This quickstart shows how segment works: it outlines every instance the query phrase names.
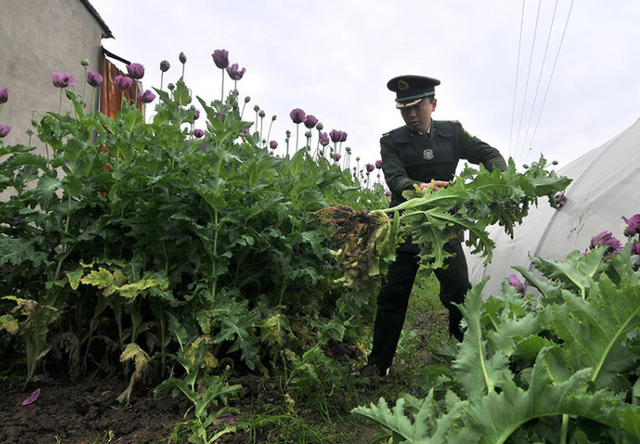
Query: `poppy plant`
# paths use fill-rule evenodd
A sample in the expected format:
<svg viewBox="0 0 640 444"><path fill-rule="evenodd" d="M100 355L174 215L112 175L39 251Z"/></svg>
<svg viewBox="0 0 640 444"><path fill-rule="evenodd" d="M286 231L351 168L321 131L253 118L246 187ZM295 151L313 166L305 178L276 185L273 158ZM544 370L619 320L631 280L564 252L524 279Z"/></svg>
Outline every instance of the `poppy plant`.
<svg viewBox="0 0 640 444"><path fill-rule="evenodd" d="M302 109L296 108L290 112L290 117L292 120L295 125L296 123L296 152L298 148L298 146L299 124L305 121L306 115L305 113Z"/></svg>
<svg viewBox="0 0 640 444"><path fill-rule="evenodd" d="M229 66L228 54L227 50L221 49L223 50L216 50L212 53L212 57L214 62L217 67L223 70ZM224 70L222 74L221 91L221 102L224 97Z"/></svg>
<svg viewBox="0 0 640 444"><path fill-rule="evenodd" d="M7 102L8 100L8 88L3 88L1 89L0 90L0 104L3 104Z"/></svg>

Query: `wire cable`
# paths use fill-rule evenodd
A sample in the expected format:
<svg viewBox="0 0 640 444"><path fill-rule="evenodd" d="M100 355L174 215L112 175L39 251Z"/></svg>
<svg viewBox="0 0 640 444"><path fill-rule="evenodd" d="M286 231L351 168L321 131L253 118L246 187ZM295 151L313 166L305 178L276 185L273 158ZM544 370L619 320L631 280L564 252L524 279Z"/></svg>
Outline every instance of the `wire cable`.
<svg viewBox="0 0 640 444"><path fill-rule="evenodd" d="M525 85L524 95L522 104L522 108L520 114L520 118L516 140L516 156L518 151L517 148L519 144L520 136L520 131L522 127L522 122L527 96L528 88L531 72L532 62L535 46L538 26L541 6L542 0L539 0L536 18L530 56L529 60L529 64L527 72L527 79Z"/></svg>
<svg viewBox="0 0 640 444"><path fill-rule="evenodd" d="M542 61L532 105L531 106L531 110L529 114L529 121L528 121L523 142L522 151L524 152L526 148L527 144L526 143L535 111L535 106L537 101L544 70L546 60L550 43L558 5L559 0L556 0L550 26L546 44L543 56Z"/></svg>
<svg viewBox="0 0 640 444"><path fill-rule="evenodd" d="M548 95L550 88L561 50L568 26L574 2L574 0L572 0L570 6L565 24L556 56L547 87L543 100L534 131L531 140L530 145L532 145L535 138L542 114ZM525 162L527 161L525 157Z"/></svg>
<svg viewBox="0 0 640 444"><path fill-rule="evenodd" d="M518 46L517 60L515 81L513 101L510 132L509 136L508 155L510 158L511 154L512 138L516 104L517 93L519 74L519 70L521 51L522 42L523 26L524 19L525 5L526 0L522 0L522 7L520 25L520 32Z"/></svg>

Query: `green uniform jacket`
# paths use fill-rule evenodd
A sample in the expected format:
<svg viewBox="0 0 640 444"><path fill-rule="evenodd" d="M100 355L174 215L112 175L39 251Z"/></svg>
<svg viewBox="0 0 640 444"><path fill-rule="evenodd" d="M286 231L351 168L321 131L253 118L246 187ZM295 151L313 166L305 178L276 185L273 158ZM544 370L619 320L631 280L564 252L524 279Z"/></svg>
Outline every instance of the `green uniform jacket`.
<svg viewBox="0 0 640 444"><path fill-rule="evenodd" d="M428 183L432 180L438 180L449 181L453 179L459 160L464 159L473 164L482 164L490 171L496 167L502 170L506 169L506 162L498 150L466 132L458 121L432 121L429 133L421 134L412 131L406 126L395 129L383 135L380 140L381 150L382 167L388 187L392 193L391 206L395 206L406 200L402 196L402 191L414 188L414 184Z"/></svg>

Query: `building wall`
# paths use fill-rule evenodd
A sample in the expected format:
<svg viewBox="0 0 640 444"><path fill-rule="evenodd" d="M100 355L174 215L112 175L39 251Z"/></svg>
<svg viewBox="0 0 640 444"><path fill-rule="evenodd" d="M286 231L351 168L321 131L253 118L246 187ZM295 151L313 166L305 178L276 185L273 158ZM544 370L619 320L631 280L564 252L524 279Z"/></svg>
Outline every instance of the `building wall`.
<svg viewBox="0 0 640 444"><path fill-rule="evenodd" d="M0 51L2 63L0 63L0 88L9 88L9 101L3 105L0 123L11 126L11 133L2 140L5 145L28 144L27 130L31 127L32 110L44 114L50 111L58 112L61 91L52 85L52 72L70 72L76 81L76 93L82 94L84 79L84 69L79 62L86 57L90 62L89 70L100 72L101 48L101 37L110 35L82 0L0 0ZM43 156L45 149L34 136L31 142ZM91 87L87 86L87 102L91 102ZM63 103L69 104L67 99L63 97Z"/></svg>

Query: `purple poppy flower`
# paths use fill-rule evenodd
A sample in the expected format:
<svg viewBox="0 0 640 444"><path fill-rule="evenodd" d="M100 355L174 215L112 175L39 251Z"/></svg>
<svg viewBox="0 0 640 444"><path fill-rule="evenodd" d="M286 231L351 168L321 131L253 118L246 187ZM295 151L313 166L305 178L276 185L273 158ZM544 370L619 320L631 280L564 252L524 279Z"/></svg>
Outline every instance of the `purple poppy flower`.
<svg viewBox="0 0 640 444"><path fill-rule="evenodd" d="M345 132L341 132L341 136L340 140L341 142L345 142L347 139L347 135L349 135Z"/></svg>
<svg viewBox="0 0 640 444"><path fill-rule="evenodd" d="M341 157L340 153L336 153L332 156L333 158L336 162L340 160L341 158Z"/></svg>
<svg viewBox="0 0 640 444"><path fill-rule="evenodd" d="M628 226L624 230L623 234L628 237L632 236L636 234L640 234L640 214L636 214L629 219L623 216L622 219L626 222Z"/></svg>
<svg viewBox="0 0 640 444"><path fill-rule="evenodd" d="M200 115L200 111L197 109L195 109L194 112L194 121L199 119Z"/></svg>
<svg viewBox="0 0 640 444"><path fill-rule="evenodd" d="M241 131L242 134L250 134L250 132L248 128L243 128Z"/></svg>
<svg viewBox="0 0 640 444"><path fill-rule="evenodd" d="M160 69L163 73L168 71L170 68L170 63L166 60L164 60L160 62Z"/></svg>
<svg viewBox="0 0 640 444"><path fill-rule="evenodd" d="M590 245L590 249L594 249L598 246L603 246L607 248L607 253L605 253L605 257L610 258L609 253L614 255L618 253L622 248L620 241L613 236L611 232L605 232L600 233L592 238Z"/></svg>
<svg viewBox="0 0 640 444"><path fill-rule="evenodd" d="M373 172L375 168L373 164L369 163L367 164L366 165L366 169L368 173L369 173Z"/></svg>
<svg viewBox="0 0 640 444"><path fill-rule="evenodd" d="M121 76L119 75L114 78L114 84L121 89L125 90L129 89L132 85L133 83L133 79L129 77L125 76Z"/></svg>
<svg viewBox="0 0 640 444"><path fill-rule="evenodd" d="M52 72L53 82L53 86L60 88L65 88L71 85L76 85L75 80L71 74L67 73L60 73Z"/></svg>
<svg viewBox="0 0 640 444"><path fill-rule="evenodd" d="M212 57L215 64L218 68L223 69L227 68L229 65L229 61L228 56L229 54L227 50L221 49L223 50L214 50Z"/></svg>
<svg viewBox="0 0 640 444"><path fill-rule="evenodd" d="M193 135L197 138L201 138L204 137L205 133L202 129L196 129L193 131Z"/></svg>
<svg viewBox="0 0 640 444"><path fill-rule="evenodd" d="M97 72L89 71L87 74L87 82L90 86L95 87L96 87L100 86L103 82L103 76Z"/></svg>
<svg viewBox="0 0 640 444"><path fill-rule="evenodd" d="M304 111L302 109L296 108L297 109L293 109L290 113L290 117L295 124L299 124L303 122L304 122L306 116Z"/></svg>
<svg viewBox="0 0 640 444"><path fill-rule="evenodd" d="M305 128L306 127L310 129L314 128L317 124L318 123L318 119L315 116L311 115L307 115L304 121Z"/></svg>
<svg viewBox="0 0 640 444"><path fill-rule="evenodd" d="M241 80L246 70L246 68L242 68L242 70L239 70L239 67L237 63L234 63L226 68L226 70L230 78L236 81Z"/></svg>
<svg viewBox="0 0 640 444"><path fill-rule="evenodd" d="M127 64L126 68L129 75L132 79L142 79L144 76L144 66L138 63L132 63L128 65Z"/></svg>
<svg viewBox="0 0 640 444"><path fill-rule="evenodd" d="M330 139L327 133L325 132L323 132L319 134L319 141L321 145L326 147L330 142Z"/></svg>
<svg viewBox="0 0 640 444"><path fill-rule="evenodd" d="M509 277L509 285L524 296L526 293L526 288L525 284L518 279L513 273Z"/></svg>
<svg viewBox="0 0 640 444"><path fill-rule="evenodd" d="M333 129L329 134L329 136L332 142L336 143L341 141L342 137L342 132L338 130Z"/></svg>
<svg viewBox="0 0 640 444"><path fill-rule="evenodd" d="M557 193L554 197L555 200L558 207L561 208L566 204L567 198L565 194L563 193Z"/></svg>
<svg viewBox="0 0 640 444"><path fill-rule="evenodd" d="M382 167L382 160L378 160L375 162L375 166L377 169L381 169Z"/></svg>
<svg viewBox="0 0 640 444"><path fill-rule="evenodd" d="M633 242L631 248L631 255L636 255L640 256L640 243L637 243Z"/></svg>
<svg viewBox="0 0 640 444"><path fill-rule="evenodd" d="M4 88L0 89L0 104L6 103L8 100L8 88Z"/></svg>
<svg viewBox="0 0 640 444"><path fill-rule="evenodd" d="M0 138L2 138L6 137L9 133L11 129L11 127L7 125L0 125Z"/></svg>
<svg viewBox="0 0 640 444"><path fill-rule="evenodd" d="M386 190L384 194L386 195L384 196L390 197L392 194L390 190Z"/></svg>
<svg viewBox="0 0 640 444"><path fill-rule="evenodd" d="M270 148L275 150L276 149L278 145L277 141L273 140L271 140L269 144Z"/></svg>
<svg viewBox="0 0 640 444"><path fill-rule="evenodd" d="M146 90L143 92L138 93L138 101L142 103L151 103L156 97L156 96L153 92L149 90Z"/></svg>

